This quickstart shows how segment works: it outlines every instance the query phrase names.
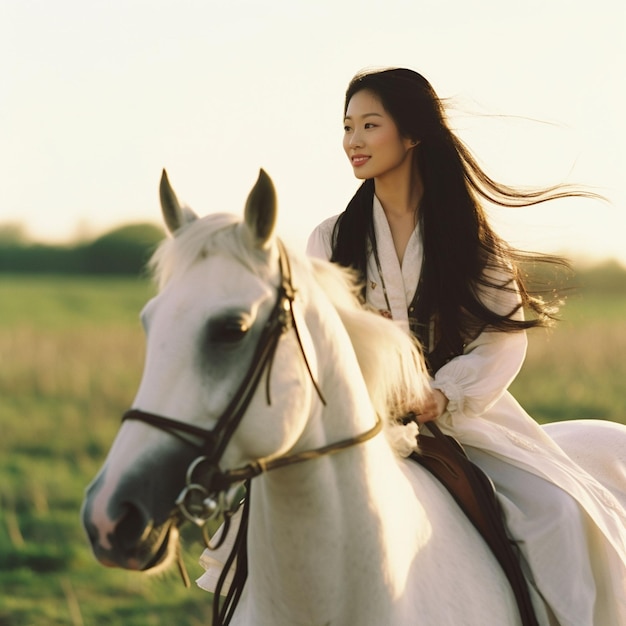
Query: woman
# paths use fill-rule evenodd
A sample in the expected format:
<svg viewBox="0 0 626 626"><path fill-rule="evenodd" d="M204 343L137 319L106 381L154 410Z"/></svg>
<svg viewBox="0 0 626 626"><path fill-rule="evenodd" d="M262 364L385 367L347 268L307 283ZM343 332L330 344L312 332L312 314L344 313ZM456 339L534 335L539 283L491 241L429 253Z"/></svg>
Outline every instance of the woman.
<svg viewBox="0 0 626 626"><path fill-rule="evenodd" d="M436 419L442 430L464 444L469 457L492 478L504 511L509 532L518 544L530 582L539 590L560 626L602 626L626 624L626 513L597 483L570 460L506 391L525 359L526 329L550 324L555 310L526 289L518 263L539 258L512 250L490 227L480 201L506 206L525 206L562 197L591 194L564 187L522 193L490 179L447 125L442 103L426 79L409 69L390 69L356 75L348 87L345 100L343 145L356 177L364 181L344 212L321 223L309 238L308 253L357 269L364 279L364 301L406 328L422 342L433 379L431 401L421 409L420 422ZM554 257L541 257L548 262L564 262ZM525 320L524 309L533 315Z"/></svg>

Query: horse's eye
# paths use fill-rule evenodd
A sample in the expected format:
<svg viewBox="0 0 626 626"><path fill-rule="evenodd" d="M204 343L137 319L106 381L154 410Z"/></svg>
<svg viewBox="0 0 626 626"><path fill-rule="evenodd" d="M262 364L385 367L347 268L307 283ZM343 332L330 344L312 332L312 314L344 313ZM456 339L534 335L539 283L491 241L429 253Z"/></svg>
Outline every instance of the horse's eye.
<svg viewBox="0 0 626 626"><path fill-rule="evenodd" d="M250 328L248 320L241 316L236 317L231 317L214 320L210 323L208 330L208 338L211 343L231 344L235 343L244 338Z"/></svg>

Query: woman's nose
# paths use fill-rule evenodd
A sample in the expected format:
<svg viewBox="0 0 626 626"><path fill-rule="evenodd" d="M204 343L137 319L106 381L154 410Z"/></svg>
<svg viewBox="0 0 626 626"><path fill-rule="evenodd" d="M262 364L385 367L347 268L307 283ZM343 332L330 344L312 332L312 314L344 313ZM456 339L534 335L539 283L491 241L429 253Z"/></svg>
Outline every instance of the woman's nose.
<svg viewBox="0 0 626 626"><path fill-rule="evenodd" d="M360 147L363 145L362 134L358 131L354 131L354 132L350 135L348 143L351 148Z"/></svg>

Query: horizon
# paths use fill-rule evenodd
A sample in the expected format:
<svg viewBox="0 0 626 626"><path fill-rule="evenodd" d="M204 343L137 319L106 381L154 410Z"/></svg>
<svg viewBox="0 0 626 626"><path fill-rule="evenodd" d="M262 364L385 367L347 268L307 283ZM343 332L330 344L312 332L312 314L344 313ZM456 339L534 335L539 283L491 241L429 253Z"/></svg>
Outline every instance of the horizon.
<svg viewBox="0 0 626 626"><path fill-rule="evenodd" d="M66 239L55 240L43 238L39 239L32 237L26 230L19 233L11 233L3 240L2 236L5 228L19 227L23 225L11 223L0 223L0 247L7 242L16 243L27 246L46 246L64 248L72 248L91 243L105 236L127 227L138 226L153 227L161 231L164 239L168 236L166 228L162 222L146 219L113 224L99 231L88 231L78 232ZM571 254L564 250L545 251L549 254L555 254L568 260L573 266L582 270L617 265L626 272L626 261L614 256L595 256L582 253L575 253ZM295 245L299 243L305 246L305 242L300 242L296 240ZM285 240L289 244L294 245L294 241ZM535 250L527 249L527 253ZM277 233L280 237L282 233Z"/></svg>

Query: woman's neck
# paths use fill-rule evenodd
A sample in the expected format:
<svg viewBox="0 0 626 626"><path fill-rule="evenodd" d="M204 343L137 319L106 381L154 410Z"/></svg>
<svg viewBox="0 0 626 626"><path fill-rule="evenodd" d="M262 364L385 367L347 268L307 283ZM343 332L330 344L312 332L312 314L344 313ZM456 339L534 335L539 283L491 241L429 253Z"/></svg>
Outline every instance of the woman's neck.
<svg viewBox="0 0 626 626"><path fill-rule="evenodd" d="M408 214L414 215L416 220L419 206L423 193L423 186L421 176L416 172L399 171L394 173L394 176L386 176L375 179L375 193L381 204L385 213L389 219L405 217Z"/></svg>
<svg viewBox="0 0 626 626"><path fill-rule="evenodd" d="M419 176L405 176L401 178L396 176L395 180L388 178L375 180L375 193L385 213L390 229L398 261L402 265L407 245L417 223L419 207L423 192L422 182Z"/></svg>

